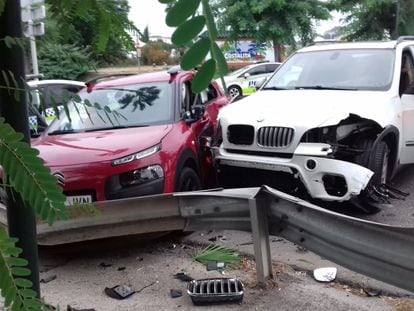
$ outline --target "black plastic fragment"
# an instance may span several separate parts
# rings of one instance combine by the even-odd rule
[[[170,289],[170,294],[172,298],[177,298],[182,296],[183,294],[182,295],[182,290],[176,289]]]
[[[181,273],[177,273],[173,276],[176,278],[182,281],[188,282],[194,280],[194,278],[193,278],[187,274],[183,272],[179,272]]]
[[[118,285],[111,288],[106,287],[104,291],[106,295],[110,297],[115,299],[122,300],[129,297],[130,296],[136,292],[129,287],[130,286],[124,285]]]

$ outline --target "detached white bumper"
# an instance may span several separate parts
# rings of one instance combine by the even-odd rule
[[[261,156],[241,154],[226,151],[221,147],[213,149],[214,158],[214,162],[219,165],[224,165],[238,167],[254,168],[265,170],[287,172],[293,174],[297,174],[312,197],[316,199],[320,199],[328,201],[346,201],[359,194],[367,185],[373,174],[371,170],[356,164],[326,157],[330,150],[329,145],[325,144],[309,144],[305,143],[298,146],[294,153],[292,158],[282,158],[271,156]],[[329,194],[326,190],[326,186],[323,181],[324,176],[334,176],[343,177],[346,185],[341,196]]]

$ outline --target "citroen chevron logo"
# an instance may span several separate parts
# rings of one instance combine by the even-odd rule
[[[57,178],[57,184],[63,187],[65,184],[65,178],[62,172],[58,171],[56,171],[52,174]]]

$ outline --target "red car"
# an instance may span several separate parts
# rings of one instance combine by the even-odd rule
[[[191,85],[195,72],[187,72],[176,69],[168,72],[149,73],[101,81],[84,88],[68,105],[70,120],[62,109],[59,119],[55,119],[41,136],[32,140],[32,146],[40,151],[40,155],[57,178],[67,197],[68,204],[107,200],[180,191],[190,191],[210,186],[209,181],[213,179],[210,156],[206,146],[216,128],[218,110],[229,102],[219,86],[213,81],[203,93],[196,94],[191,91]]]

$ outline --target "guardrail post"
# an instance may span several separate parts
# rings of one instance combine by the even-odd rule
[[[258,196],[254,199],[249,199],[249,204],[251,223],[255,256],[257,276],[258,285],[263,287],[266,285],[266,281],[273,277],[272,264],[270,249],[269,233],[267,213],[268,207],[266,200],[263,196]]]

